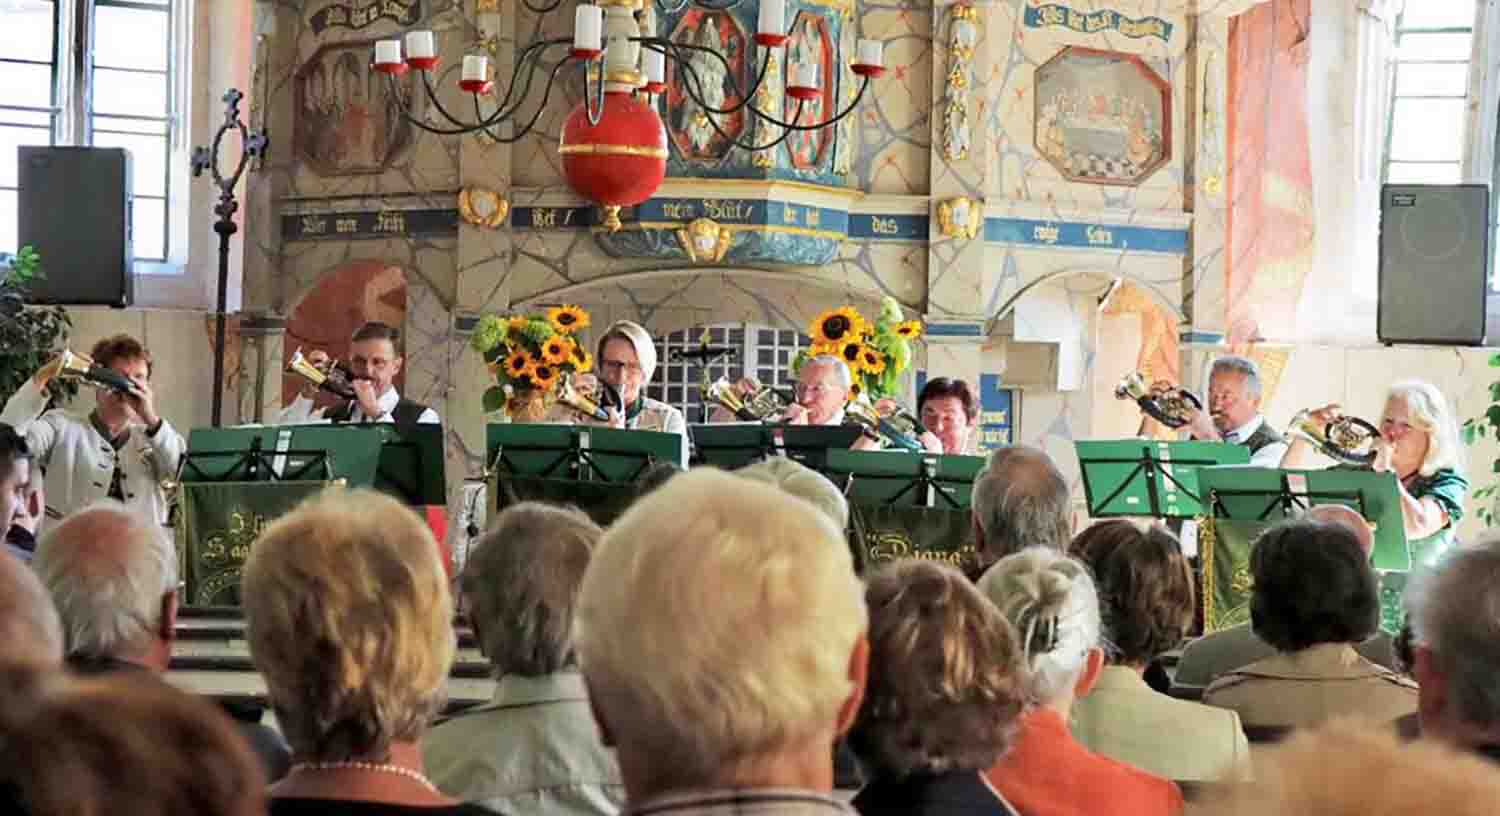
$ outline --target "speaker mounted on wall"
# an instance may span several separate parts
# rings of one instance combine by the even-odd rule
[[[1377,324],[1377,337],[1384,344],[1407,343],[1450,345],[1483,345],[1485,338],[1485,307],[1490,275],[1490,243],[1489,188],[1485,185],[1437,185],[1385,184],[1382,189]]]
[[[129,152],[121,148],[23,146],[19,148],[18,244],[32,245],[41,256],[45,276],[31,284],[28,301],[43,304],[130,306],[134,293],[131,223],[131,164]]]

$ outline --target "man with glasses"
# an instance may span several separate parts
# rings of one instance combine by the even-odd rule
[[[612,420],[605,423],[585,417],[562,405],[556,405],[548,414],[548,421],[561,423],[604,424],[619,428],[654,431],[678,434],[682,440],[683,465],[688,461],[687,427],[684,415],[675,407],[648,397],[644,393],[644,385],[651,380],[657,366],[657,352],[649,333],[637,323],[621,320],[610,325],[600,337],[596,347],[596,364],[598,379],[614,387],[619,393],[625,407],[623,413],[616,408],[608,408]],[[579,391],[592,392],[594,377],[582,375],[574,382]]]

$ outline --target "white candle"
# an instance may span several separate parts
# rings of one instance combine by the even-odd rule
[[[785,0],[761,0],[758,19],[758,33],[781,35],[785,33]]]
[[[375,52],[375,64],[380,65],[401,64],[401,44],[399,40],[381,40],[376,43]]]
[[[793,63],[790,85],[794,87],[813,88],[819,87],[818,64],[814,63]]]
[[[574,48],[578,50],[597,51],[602,50],[601,40],[602,30],[602,9],[590,3],[584,3],[575,8],[575,18]]]
[[[408,58],[413,59],[431,58],[435,56],[434,34],[430,31],[417,30],[406,33],[405,44]]]
[[[858,53],[856,64],[874,66],[883,66],[883,41],[863,38],[858,41]]]
[[[643,52],[643,65],[646,81],[650,83],[665,83],[665,58],[662,52],[646,48]]]
[[[466,81],[475,81],[482,82],[487,79],[487,57],[480,55],[466,55],[463,60],[461,80]]]

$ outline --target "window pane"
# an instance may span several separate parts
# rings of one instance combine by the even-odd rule
[[[0,187],[14,187],[18,185],[17,169],[18,165],[18,147],[24,145],[50,145],[50,131],[46,129],[7,127],[0,127]]]
[[[1387,181],[1391,183],[1430,184],[1456,184],[1460,182],[1461,166],[1459,162],[1432,164],[1422,164],[1391,162],[1388,167]]]
[[[15,190],[0,190],[0,251],[13,253],[18,249],[17,226],[18,211],[17,207],[18,195]]]
[[[1462,150],[1465,99],[1397,99],[1395,103],[1389,156],[1390,160],[1423,161],[1455,161],[1460,159]]]
[[[131,154],[132,192],[138,196],[157,196],[162,197],[166,196],[167,142],[166,137],[145,136],[95,132],[93,142],[95,146],[124,148]]]
[[[95,12],[94,58],[96,67],[111,67],[148,69],[165,71],[167,67],[169,15],[164,12],[121,7],[98,6]]]
[[[52,103],[52,70],[50,66],[8,63],[0,63],[0,104],[4,104],[35,107],[49,107]]]
[[[52,126],[53,114],[45,112],[22,111],[8,109],[0,111],[0,124],[9,126],[18,125],[31,125],[50,130]]]
[[[1400,64],[1397,69],[1396,92],[1398,96],[1464,96],[1467,91],[1469,64],[1418,64]]]
[[[167,83],[165,74],[127,72],[96,68],[94,72],[93,112],[163,117],[167,116]]]
[[[122,131],[162,137],[167,136],[167,122],[163,120],[141,120],[118,117],[102,116],[95,115],[92,120],[92,126],[95,131]]]
[[[1398,60],[1467,60],[1471,57],[1470,50],[1471,35],[1467,33],[1444,33],[1442,34],[1404,34],[1400,36],[1398,48]]]
[[[1402,28],[1430,28],[1471,27],[1475,21],[1475,0],[1409,0],[1401,14],[1399,21]]]
[[[136,259],[165,260],[165,210],[166,204],[164,199],[145,199],[137,197],[133,200],[132,217],[132,231],[134,255]]]
[[[5,47],[5,58],[49,62],[53,61],[55,8],[54,3],[47,0],[19,0],[18,4],[14,2],[0,5],[4,7]]]

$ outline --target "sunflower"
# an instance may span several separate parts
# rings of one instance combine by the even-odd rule
[[[827,355],[837,355],[839,347],[836,343],[813,343],[807,350],[808,357],[812,358]]]
[[[565,304],[548,310],[547,317],[556,331],[562,334],[571,334],[581,329],[589,326],[591,322],[589,314],[583,309],[576,305]]]
[[[860,354],[860,365],[865,372],[871,374],[880,374],[886,369],[886,360],[885,355],[878,350],[870,347],[865,347]]]
[[[864,345],[859,340],[848,340],[838,346],[837,354],[854,373],[862,370]]]
[[[507,356],[504,362],[504,370],[507,377],[514,379],[522,377],[527,375],[535,361],[531,354],[526,349],[518,349]]]
[[[899,337],[907,339],[912,339],[920,336],[923,330],[923,326],[921,320],[911,320],[902,322],[895,327],[895,334]]]
[[[568,361],[572,348],[576,346],[572,339],[563,335],[555,335],[541,345],[540,357],[543,362],[550,365],[559,365]]]
[[[593,359],[591,354],[581,346],[575,343],[570,349],[569,360],[577,373],[585,373],[591,371],[593,367]]]
[[[848,401],[852,402],[859,399],[863,391],[863,387],[860,381],[856,380],[851,383],[849,391]]]
[[[860,335],[865,330],[866,322],[854,307],[846,306],[822,313],[812,322],[809,332],[815,344],[835,344]]]
[[[558,381],[560,372],[557,366],[548,364],[544,362],[538,362],[530,368],[528,376],[534,388],[545,390],[550,388]]]

